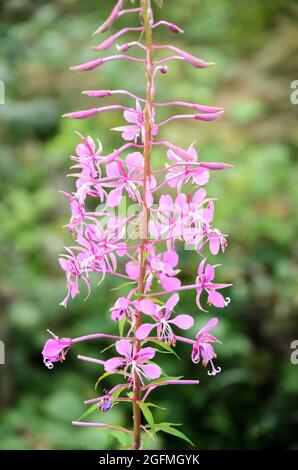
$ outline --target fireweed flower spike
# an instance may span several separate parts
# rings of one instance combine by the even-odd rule
[[[231,300],[220,292],[232,284],[215,282],[217,264],[208,260],[227,247],[227,236],[214,226],[215,199],[207,195],[206,186],[213,172],[232,167],[228,163],[202,161],[194,143],[186,142],[183,147],[164,139],[163,130],[174,121],[194,120],[201,126],[223,115],[223,108],[185,101],[172,97],[161,103],[155,99],[156,78],[158,74],[165,76],[169,68],[164,64],[176,59],[198,69],[208,68],[212,64],[171,44],[156,44],[153,37],[156,29],[162,27],[175,34],[184,33],[180,27],[165,20],[154,22],[153,0],[137,0],[128,8],[128,0],[116,0],[110,15],[95,33],[103,33],[113,28],[119,18],[135,16],[140,20],[139,26],[128,27],[115,31],[93,48],[98,57],[71,69],[78,72],[91,71],[101,74],[101,66],[108,67],[110,62],[116,61],[129,67],[135,66],[140,71],[145,65],[144,96],[138,96],[131,90],[88,90],[83,92],[87,100],[104,100],[103,106],[93,105],[81,110],[64,114],[64,118],[81,119],[95,118],[100,113],[120,111],[124,115],[115,130],[121,133],[123,144],[115,149],[104,149],[96,136],[84,136],[77,132],[78,144],[72,156],[70,178],[75,182],[72,193],[63,193],[70,205],[70,222],[66,225],[73,240],[59,257],[59,262],[66,275],[67,295],[61,303],[64,307],[83,290],[82,294],[88,297],[91,293],[94,279],[98,286],[107,277],[117,278],[122,289],[121,296],[115,297],[109,307],[112,321],[119,324],[119,335],[110,335],[103,332],[92,333],[76,338],[59,338],[55,335],[45,343],[42,354],[45,365],[52,370],[54,363],[63,362],[70,349],[77,348],[85,341],[95,342],[96,352],[103,341],[109,341],[108,347],[94,358],[78,354],[77,358],[90,366],[101,370],[100,384],[109,374],[120,380],[110,391],[103,390],[98,397],[85,400],[85,404],[97,409],[103,419],[112,406],[119,406],[124,402],[132,404],[133,422],[129,429],[101,422],[74,421],[72,425],[116,430],[125,433],[131,440],[131,449],[138,450],[156,433],[146,399],[161,385],[198,385],[197,377],[191,379],[167,377],[157,364],[159,352],[174,353],[173,349],[183,343],[192,348],[192,361],[209,367],[208,374],[215,376],[221,369],[213,364],[216,357],[213,347],[221,342],[209,333],[218,323],[217,318],[208,319],[194,338],[192,328],[204,309],[206,303],[213,308],[225,308]],[[188,284],[181,284],[182,258],[178,251],[183,244],[194,250],[193,281]],[[179,292],[192,290],[197,295],[191,312],[183,313],[179,307]],[[159,117],[159,109],[168,109],[168,114],[162,122]],[[160,162],[159,168],[151,169],[152,155]],[[126,32],[136,36],[129,42],[121,41]],[[129,209],[126,213],[121,207],[129,198]],[[114,48],[112,55],[103,57],[102,52]],[[117,353],[115,357],[110,355],[110,346],[115,346]],[[109,103],[112,96],[119,98],[119,103]],[[132,102],[127,106],[122,103],[123,97]],[[135,46],[139,49],[139,57],[134,56]]]

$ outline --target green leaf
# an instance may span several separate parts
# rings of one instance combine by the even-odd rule
[[[150,386],[157,384],[158,384],[169,381],[170,380],[179,380],[183,378],[183,376],[166,376],[168,377],[163,377],[155,380],[151,382],[150,381]]]
[[[122,338],[123,335],[126,322],[126,319],[127,321],[125,314],[119,322],[119,334]]]
[[[114,343],[110,345],[101,350],[100,352],[103,353],[112,348],[113,346],[114,348]]]
[[[98,403],[96,403],[92,405],[77,419],[77,421],[81,421],[82,420],[91,414],[96,411],[98,411]]]
[[[178,430],[173,427],[174,426],[178,426],[181,424],[167,423],[160,423],[155,425],[156,432],[161,431],[179,438],[187,442],[193,446],[194,446],[194,444],[185,434]]]
[[[123,283],[122,284],[114,288],[111,288],[110,291],[115,291],[119,290],[123,287],[125,287],[129,285],[134,284],[137,282],[135,281],[131,281]]]
[[[147,403],[142,402],[138,402],[138,404],[142,412],[152,431],[155,438],[155,424],[153,415]]]
[[[150,402],[146,402],[146,404],[148,407],[152,407],[157,408],[161,410],[166,410],[166,408],[160,406]]]
[[[96,390],[100,382],[107,377],[111,375],[123,375],[119,372],[106,372],[100,376],[95,385],[95,390]]]
[[[127,387],[128,386],[124,385],[120,387],[113,393],[112,397],[113,395],[113,399],[115,399],[119,397],[123,390],[124,391]]]
[[[149,341],[157,344],[165,349],[165,351],[156,350],[160,353],[165,353],[166,350],[166,353],[175,355],[180,361],[181,359],[175,351],[169,346],[157,340],[152,339],[152,340]]]

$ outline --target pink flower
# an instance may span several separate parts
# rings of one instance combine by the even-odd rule
[[[144,141],[145,126],[144,128],[145,121],[145,117],[140,102],[136,99],[136,110],[130,109],[124,111],[124,119],[132,125],[118,127],[111,129],[122,132],[122,138],[127,141],[132,141],[137,142],[138,138],[141,137],[143,143]],[[152,135],[156,136],[158,132],[158,126],[153,127]],[[154,116],[152,116],[153,121]]]
[[[227,246],[227,240],[226,235],[221,234],[217,229],[211,229],[206,233],[207,239],[208,244],[209,242],[209,248],[212,255],[217,255],[221,249],[223,253],[224,252]]]
[[[218,318],[213,318],[196,334],[196,341],[193,346],[192,357],[192,361],[195,363],[199,363],[201,356],[203,365],[206,367],[210,361],[211,367],[211,371],[208,371],[208,375],[215,375],[221,371],[220,367],[217,368],[214,366],[213,359],[217,357],[211,344],[209,343],[221,343],[218,339],[210,334],[209,330],[215,327],[218,322]]]
[[[66,254],[59,258],[59,263],[61,267],[66,273],[68,292],[66,296],[60,305],[66,307],[70,296],[73,300],[74,299],[79,292],[78,283],[81,278],[85,283],[89,292],[90,288],[90,284],[88,276],[86,273],[83,274],[78,257],[76,257],[70,248],[66,248],[69,253],[70,254]]]
[[[115,321],[119,321],[125,316],[128,318],[132,318],[136,315],[135,310],[134,304],[129,297],[119,297],[114,305],[110,310],[111,310],[111,318]]]
[[[43,359],[44,363],[48,369],[53,369],[53,363],[57,362],[61,362],[65,360],[66,355],[69,349],[72,345],[72,340],[69,338],[65,338],[59,339],[57,336],[50,332],[54,338],[47,340],[42,351]]]
[[[137,187],[141,181],[138,179],[142,173],[144,164],[144,159],[141,153],[135,152],[127,155],[125,162],[121,161],[113,162],[106,165],[107,176],[113,179],[113,181],[109,183],[105,183],[105,187],[113,187],[115,188],[108,194],[107,203],[110,207],[116,207],[121,203],[123,191],[126,191],[128,195],[131,199],[140,203],[142,200],[139,191]]]
[[[144,116],[140,102],[136,99],[136,110],[124,110],[124,118],[127,122],[133,125],[123,126],[111,129],[122,132],[122,137],[124,140],[131,141],[131,140],[136,142],[139,136],[143,134],[144,130],[144,124],[145,120]]]
[[[150,278],[153,278],[153,273],[157,275],[162,286],[166,291],[175,290],[179,288],[182,282],[175,276],[179,273],[179,269],[173,269],[178,265],[179,259],[178,255],[175,250],[170,250],[164,252],[157,255],[148,255],[148,261],[151,271]]]
[[[83,143],[78,144],[76,148],[77,155],[70,158],[78,163],[72,166],[72,168],[81,170],[81,173],[74,173],[69,176],[77,177],[76,184],[77,189],[75,196],[79,203],[82,205],[85,200],[87,195],[94,197],[98,197],[102,202],[105,194],[100,183],[101,172],[100,165],[100,157],[102,150],[101,144],[98,140],[98,148],[96,151],[96,146],[93,140],[89,135],[86,140],[80,133],[79,135]]]
[[[197,162],[198,155],[193,145],[191,145],[187,151],[189,158],[187,161],[178,155],[172,150],[168,150],[167,154],[168,158],[176,163],[180,163],[176,166],[171,166],[168,171],[166,177],[167,182],[170,187],[175,188],[180,192],[182,185],[191,182],[198,185],[204,185],[208,183],[209,177],[209,173],[207,169],[203,168],[198,165],[192,168],[190,162],[198,163]],[[182,162],[185,162],[185,165],[181,165]]]
[[[193,318],[189,315],[182,314],[170,319],[174,308],[179,301],[179,295],[174,293],[168,300],[164,306],[159,306],[148,300],[144,299],[139,302],[139,308],[141,312],[152,317],[155,321],[155,323],[144,323],[136,330],[136,336],[138,340],[142,340],[148,337],[151,331],[155,328],[157,328],[157,335],[159,340],[169,344],[175,344],[176,340],[171,325],[174,325],[184,330],[186,330],[192,327],[194,322]]]
[[[212,282],[215,276],[215,266],[208,264],[205,267],[206,259],[205,257],[199,265],[198,272],[198,277],[196,278],[196,282],[201,284],[201,286],[197,288],[197,297],[196,299],[198,307],[202,310],[204,310],[201,306],[200,301],[200,297],[204,289],[208,295],[208,299],[207,301],[209,305],[214,305],[215,307],[222,308],[228,305],[230,301],[230,298],[225,298],[221,293],[217,292],[217,289],[225,288],[230,286],[230,284],[218,284]]]
[[[152,379],[157,379],[161,374],[161,369],[156,364],[148,363],[155,355],[155,350],[150,347],[142,348],[138,352],[135,345],[133,348],[129,340],[120,340],[115,343],[117,352],[124,357],[114,357],[104,362],[104,367],[107,372],[114,372],[118,369],[124,367],[124,372],[127,373],[129,368],[130,381],[133,382],[135,374],[137,374],[143,384],[143,378]]]

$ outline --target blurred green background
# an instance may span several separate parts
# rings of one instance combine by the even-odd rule
[[[175,122],[163,129],[162,137],[185,147],[196,140],[201,159],[230,162],[236,166],[232,171],[212,173],[208,194],[217,198],[216,226],[229,235],[230,248],[215,261],[224,265],[218,271],[219,280],[235,284],[230,292],[231,304],[217,314],[222,321],[215,334],[224,341],[217,349],[222,374],[209,378],[204,368],[191,364],[189,347],[178,349],[183,361],[162,354],[161,360],[169,374],[201,379],[198,387],[164,387],[152,394],[152,399],[168,409],[156,412],[156,420],[183,423],[183,430],[199,449],[298,449],[298,367],[290,363],[291,341],[298,339],[297,242],[298,205],[297,126],[297,107],[290,102],[290,83],[298,77],[297,1],[166,0],[163,10],[156,9],[156,16],[178,23],[186,32],[177,38],[161,28],[156,34],[156,42],[171,42],[207,60],[216,62],[217,66],[200,71],[180,63],[170,64],[168,75],[158,77],[157,100],[164,101],[175,98],[225,107],[225,117],[213,123]],[[70,422],[84,412],[83,400],[95,396],[94,385],[100,373],[96,366],[79,363],[71,351],[65,364],[49,371],[43,366],[40,353],[48,328],[63,336],[76,336],[94,331],[116,331],[107,311],[120,293],[110,290],[117,285],[108,278],[84,303],[84,293],[65,310],[57,305],[65,296],[65,279],[57,263],[57,256],[70,241],[67,230],[61,227],[68,221],[69,207],[59,190],[72,190],[72,181],[65,178],[70,163],[68,158],[77,143],[74,130],[100,138],[107,153],[120,144],[119,135],[108,130],[122,123],[122,114],[110,113],[81,122],[61,119],[61,113],[92,107],[96,101],[80,95],[80,90],[94,88],[126,88],[142,95],[144,90],[142,66],[116,61],[88,74],[69,72],[69,66],[99,56],[89,49],[101,40],[90,35],[110,11],[114,1],[83,0],[1,0],[0,25],[0,78],[6,85],[6,104],[0,106],[1,229],[0,234],[0,339],[6,343],[6,365],[0,366],[0,449],[93,449],[118,448],[118,441],[106,431],[73,428]],[[181,311],[198,314],[194,333],[211,315],[197,311],[193,292],[183,295]],[[131,417],[130,409],[124,404],[113,408],[104,419],[113,424],[129,424]],[[184,282],[192,282],[196,266],[191,252],[183,252]],[[174,437],[161,435],[153,447],[165,449],[184,448],[185,444]],[[95,357],[106,343],[93,343],[78,349]],[[126,17],[115,26],[134,24],[135,19]],[[156,151],[152,160],[164,159],[164,153]],[[103,386],[108,388],[111,383],[107,380]],[[113,103],[104,99],[100,104]]]

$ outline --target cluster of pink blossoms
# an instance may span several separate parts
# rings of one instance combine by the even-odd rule
[[[79,142],[73,157],[72,175],[76,181],[75,191],[70,194],[64,193],[70,203],[71,215],[68,227],[75,241],[74,246],[68,247],[59,260],[67,280],[67,294],[61,304],[66,307],[69,301],[77,296],[84,283],[89,296],[91,289],[91,273],[96,273],[100,282],[107,275],[117,277],[130,287],[126,296],[119,297],[111,308],[111,320],[122,323],[124,334],[119,336],[96,333],[74,339],[53,337],[47,341],[42,352],[46,366],[51,369],[54,363],[64,360],[69,349],[79,342],[94,339],[110,339],[115,342],[117,356],[104,360],[79,356],[80,359],[100,365],[106,372],[119,374],[126,380],[103,395],[85,403],[99,403],[99,410],[107,412],[114,402],[134,400],[118,394],[138,388],[138,400],[145,402],[149,394],[158,386],[170,384],[197,384],[198,380],[168,380],[166,375],[156,382],[164,373],[153,361],[156,355],[155,342],[170,348],[183,341],[192,347],[191,358],[194,363],[202,362],[204,366],[209,366],[209,375],[216,375],[221,369],[213,363],[216,355],[212,345],[221,342],[209,332],[218,324],[218,318],[210,318],[193,339],[180,334],[193,327],[196,308],[205,311],[201,302],[206,301],[210,306],[224,308],[230,300],[221,292],[230,285],[215,282],[216,265],[207,263],[207,254],[203,255],[203,249],[209,250],[211,257],[226,249],[227,237],[213,226],[214,212],[214,200],[207,197],[206,187],[211,171],[229,168],[229,164],[200,161],[193,143],[186,150],[159,137],[163,126],[174,120],[188,120],[211,121],[217,119],[224,111],[220,108],[180,101],[156,103],[154,99],[155,80],[158,73],[167,74],[166,63],[177,59],[201,70],[211,64],[171,45],[158,45],[148,42],[154,29],[165,27],[175,34],[184,32],[177,26],[162,20],[154,23],[151,2],[142,0],[140,7],[124,9],[125,0],[119,0],[106,22],[96,31],[103,34],[121,16],[128,14],[139,14],[141,21],[140,27],[123,28],[94,48],[100,52],[109,49],[127,33],[137,31],[142,35],[140,40],[117,45],[117,54],[87,62],[71,69],[81,71],[96,69],[111,61],[118,60],[134,61],[146,65],[147,95],[144,99],[126,90],[90,90],[82,92],[90,97],[109,100],[114,94],[133,101],[133,105],[109,104],[64,115],[69,118],[84,119],[103,112],[122,110],[125,124],[113,130],[121,132],[124,145],[105,155],[101,143],[78,133]],[[182,285],[179,266],[179,251],[186,246],[198,255],[198,264],[192,285]],[[186,290],[196,291],[196,305],[194,315],[179,313],[179,292]],[[165,150],[160,169],[151,169],[147,156],[158,147]],[[157,118],[159,108],[187,108],[194,112],[170,115],[166,120],[159,122]],[[144,51],[144,59],[126,55],[127,51],[136,47]],[[169,57],[154,59],[163,50],[173,52]],[[125,199],[130,209],[123,215],[120,209]],[[101,423],[74,422],[78,425],[94,425],[112,427]],[[148,38],[145,45],[140,41],[146,32]],[[148,427],[141,425],[144,432],[148,432]],[[116,391],[117,399],[112,398]]]

